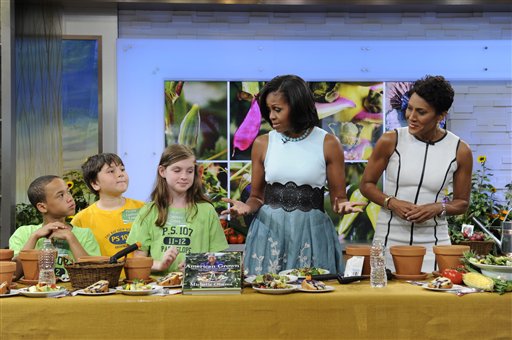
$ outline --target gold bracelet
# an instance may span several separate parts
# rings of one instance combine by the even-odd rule
[[[384,208],[388,209],[389,210],[390,210],[388,206],[389,204],[389,200],[396,197],[392,196],[387,196],[384,201],[384,205],[383,203]]]

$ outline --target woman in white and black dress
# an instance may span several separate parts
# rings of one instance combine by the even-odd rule
[[[431,272],[435,270],[435,257],[432,251],[434,245],[450,244],[446,215],[455,215],[464,213],[468,207],[471,187],[472,163],[472,154],[469,146],[453,133],[440,128],[439,123],[445,118],[454,98],[454,92],[449,82],[441,76],[427,76],[415,82],[410,92],[406,112],[408,126],[385,133],[378,141],[365,169],[360,187],[362,194],[372,201],[383,207],[378,216],[375,238],[383,239],[388,248],[393,245],[421,245],[426,247],[427,251],[423,264],[422,271]],[[375,185],[386,169],[384,193]],[[451,201],[444,202],[445,194],[454,190]],[[387,267],[393,268],[392,258],[387,251]]]

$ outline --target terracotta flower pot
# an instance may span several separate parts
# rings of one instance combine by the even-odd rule
[[[390,247],[390,252],[392,256],[395,269],[397,274],[402,275],[417,275],[421,274],[421,270],[424,256],[426,253],[426,249],[424,246],[410,245],[395,245]]]
[[[435,255],[438,268],[440,273],[447,268],[454,268],[461,264],[460,260],[463,256],[463,253],[470,250],[470,246],[462,245],[439,245],[437,246],[433,246],[433,251]]]
[[[370,245],[364,244],[354,244],[350,245],[347,245],[345,249],[346,254],[345,257],[345,262],[353,256],[364,256],[364,259],[362,271],[362,275],[370,275],[370,269],[371,271],[370,262]]]
[[[141,280],[148,280],[151,273],[151,269],[153,262],[153,258],[149,257],[135,257],[131,258],[128,258],[125,263],[124,267],[127,279],[130,280],[140,279]]]
[[[39,280],[39,256],[40,250],[36,250],[32,249],[33,250],[21,250],[18,257],[21,261],[23,269],[24,277],[25,280]]]
[[[14,256],[14,250],[10,249],[0,249],[0,261],[11,261]]]
[[[16,264],[15,262],[7,261],[0,261],[0,283],[2,283],[6,281],[8,282],[8,286],[10,286],[12,282],[13,276],[16,270]]]

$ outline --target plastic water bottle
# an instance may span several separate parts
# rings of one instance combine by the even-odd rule
[[[385,260],[385,246],[383,241],[378,239],[374,239],[370,251],[370,263],[371,267],[370,280],[372,288],[381,288],[387,285],[386,267]]]
[[[42,284],[51,285],[56,283],[55,270],[55,261],[57,253],[56,249],[53,245],[51,239],[46,238],[44,241],[39,257],[39,283]]]

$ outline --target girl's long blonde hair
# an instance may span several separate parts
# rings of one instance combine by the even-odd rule
[[[166,179],[161,176],[157,168],[156,184],[151,194],[152,205],[148,213],[155,207],[158,211],[158,216],[155,225],[162,227],[165,225],[168,215],[168,207],[172,204],[172,200],[166,180]],[[194,165],[194,179],[193,184],[187,191],[187,202],[188,206],[187,213],[187,219],[194,217],[197,212],[197,203],[202,202],[212,203],[211,202],[204,192],[199,174],[199,170],[197,164]],[[178,144],[174,144],[167,147],[162,154],[158,168],[161,166],[165,168],[179,161],[190,158],[195,158],[194,152],[187,145]]]

